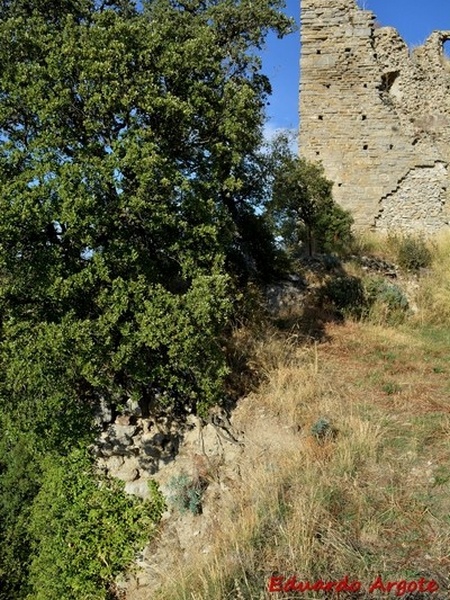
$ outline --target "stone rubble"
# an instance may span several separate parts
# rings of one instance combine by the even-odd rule
[[[135,414],[128,412],[124,414],[117,416],[114,422],[105,422],[106,429],[101,432],[94,448],[98,470],[109,476],[117,478],[125,482],[125,490],[142,498],[147,498],[149,494],[148,481],[162,468],[172,461],[177,451],[183,435],[181,424],[171,419],[167,416],[163,416],[158,419],[148,419],[137,416],[140,412],[135,410]]]

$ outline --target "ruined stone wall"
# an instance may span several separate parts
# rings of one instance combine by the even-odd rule
[[[334,182],[334,197],[343,207],[351,210],[357,226],[363,228],[421,230],[432,232],[447,226],[450,221],[449,171],[450,153],[450,62],[443,54],[443,43],[450,39],[450,31],[433,32],[424,45],[411,51],[393,27],[379,27],[372,12],[360,9],[354,0],[301,0],[300,154],[307,159],[322,162],[327,177]]]

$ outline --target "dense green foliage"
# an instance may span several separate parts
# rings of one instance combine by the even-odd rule
[[[258,53],[269,30],[283,36],[292,26],[281,12],[281,0],[157,0],[135,3],[130,0],[7,0],[0,3],[0,303],[1,325],[0,364],[0,598],[88,598],[96,580],[101,595],[110,579],[129,560],[139,537],[133,519],[119,527],[110,510],[136,515],[135,507],[119,491],[96,488],[86,462],[76,459],[73,449],[92,440],[92,415],[101,400],[118,407],[131,397],[140,403],[144,414],[160,403],[183,404],[200,411],[220,398],[228,369],[223,344],[233,311],[237,284],[270,272],[276,259],[275,246],[264,221],[253,209],[262,201],[257,149],[261,142],[264,107],[271,85],[261,73]],[[115,542],[108,551],[103,536],[111,524]],[[84,520],[92,524],[89,535]]]
[[[271,156],[271,172],[273,176],[273,193],[267,207],[276,231],[284,246],[291,256],[310,255],[314,252],[334,252],[345,253],[349,248],[352,239],[351,228],[353,220],[350,214],[334,202],[332,195],[332,182],[326,179],[321,165],[309,162],[293,154],[289,147],[289,140],[283,135],[274,141]]]
[[[130,394],[145,404],[152,402],[156,386],[193,401],[213,402],[226,370],[216,342],[230,315],[230,272],[225,263],[248,252],[239,226],[250,219],[252,197],[241,176],[260,141],[264,99],[269,90],[268,82],[259,72],[257,59],[247,52],[251,45],[259,46],[269,27],[284,32],[289,25],[270,3],[171,3],[164,0],[144,3],[144,13],[137,13],[129,2],[94,7],[90,1],[66,3],[56,15],[40,2],[25,16],[27,4],[11,3],[0,24],[1,101],[0,198],[0,265],[3,276],[0,295],[6,343],[17,356],[31,343],[39,354],[48,352],[50,338],[63,339],[66,347],[57,364],[61,375],[87,399],[102,394],[118,402]]]
[[[48,459],[45,463],[44,473],[40,490],[35,499],[30,514],[34,553],[30,570],[31,597],[35,600],[71,600],[75,598],[94,600],[105,600],[115,575],[132,561],[136,547],[143,546],[148,539],[155,522],[159,521],[165,506],[156,488],[152,501],[143,503],[124,492],[122,482],[105,480],[95,481],[89,457],[83,451],[75,450],[67,457],[57,460]]]

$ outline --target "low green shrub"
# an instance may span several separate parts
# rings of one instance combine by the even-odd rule
[[[366,302],[363,285],[360,279],[356,277],[344,275],[332,278],[328,280],[321,290],[322,300],[331,304],[345,315],[360,316],[365,308]]]
[[[370,321],[393,323],[402,321],[408,312],[409,306],[407,297],[399,286],[386,280],[380,276],[372,276],[366,278],[363,283],[366,303],[366,315]]]
[[[367,318],[372,321],[393,323],[402,321],[408,313],[409,305],[407,297],[399,286],[380,276],[368,276],[363,279],[357,277],[344,275],[339,276],[329,279],[320,291],[322,301],[325,305],[329,304],[343,315],[348,317]]]
[[[380,301],[386,303],[391,310],[406,310],[408,307],[408,300],[404,293],[399,286],[387,281],[383,277],[376,276],[367,278],[364,282],[364,289],[367,301],[370,306],[375,302]]]

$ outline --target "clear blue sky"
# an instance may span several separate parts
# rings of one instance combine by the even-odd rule
[[[264,70],[271,80],[273,92],[267,112],[269,117],[268,129],[286,128],[297,129],[298,125],[299,44],[299,31],[280,41],[274,36],[269,39],[266,50],[262,56]],[[365,0],[365,8],[374,12],[380,24],[396,27],[399,32],[408,45],[417,45],[422,43],[432,31],[437,29],[450,30],[450,11],[449,0]],[[294,18],[299,24],[299,0],[287,0],[286,13]]]

